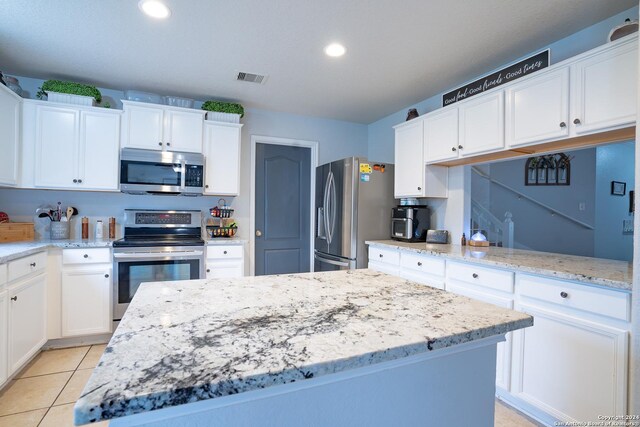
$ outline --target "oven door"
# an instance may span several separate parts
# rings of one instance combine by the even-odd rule
[[[410,239],[412,235],[412,220],[408,218],[393,218],[391,221],[391,237],[394,238],[406,239]]]
[[[141,283],[150,282],[189,280],[204,278],[204,252],[203,248],[194,249],[189,247],[172,247],[168,248],[127,248],[114,251],[114,288],[113,317],[114,321],[119,321],[123,315]]]

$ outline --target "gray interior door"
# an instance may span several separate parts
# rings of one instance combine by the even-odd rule
[[[311,154],[308,148],[257,143],[256,148],[256,183],[255,204],[256,208],[255,225],[256,232],[255,245],[255,275],[263,275],[306,272],[310,271],[310,226]]]

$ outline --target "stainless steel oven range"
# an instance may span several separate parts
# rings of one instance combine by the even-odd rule
[[[187,280],[204,278],[205,262],[204,242],[201,232],[202,213],[197,211],[125,210],[124,229],[124,238],[114,242],[114,285],[113,318],[114,322],[120,321],[140,284],[146,282]]]

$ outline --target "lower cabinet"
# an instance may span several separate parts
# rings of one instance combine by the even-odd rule
[[[9,286],[7,294],[9,298],[8,305],[8,375],[12,374],[21,368],[23,364],[39,351],[46,341],[46,277],[43,273],[36,276]]]
[[[207,246],[206,279],[219,278],[231,278],[244,276],[244,249],[243,245],[211,245]]]
[[[0,294],[0,386],[8,379],[8,364],[7,357],[8,359],[7,336],[7,323],[8,319],[7,314],[7,291],[1,291]]]
[[[110,264],[100,266],[90,267],[64,268],[62,274],[62,337],[68,337],[107,333],[111,332],[111,304],[112,272]]]

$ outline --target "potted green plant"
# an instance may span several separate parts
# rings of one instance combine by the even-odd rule
[[[207,112],[207,120],[235,123],[239,123],[240,119],[244,114],[244,109],[241,104],[221,101],[211,100],[204,102],[201,108]]]
[[[55,80],[47,80],[42,85],[36,95],[40,100],[46,95],[48,101],[72,104],[93,106],[101,102],[102,96],[99,90],[94,86],[82,84],[74,82]]]

